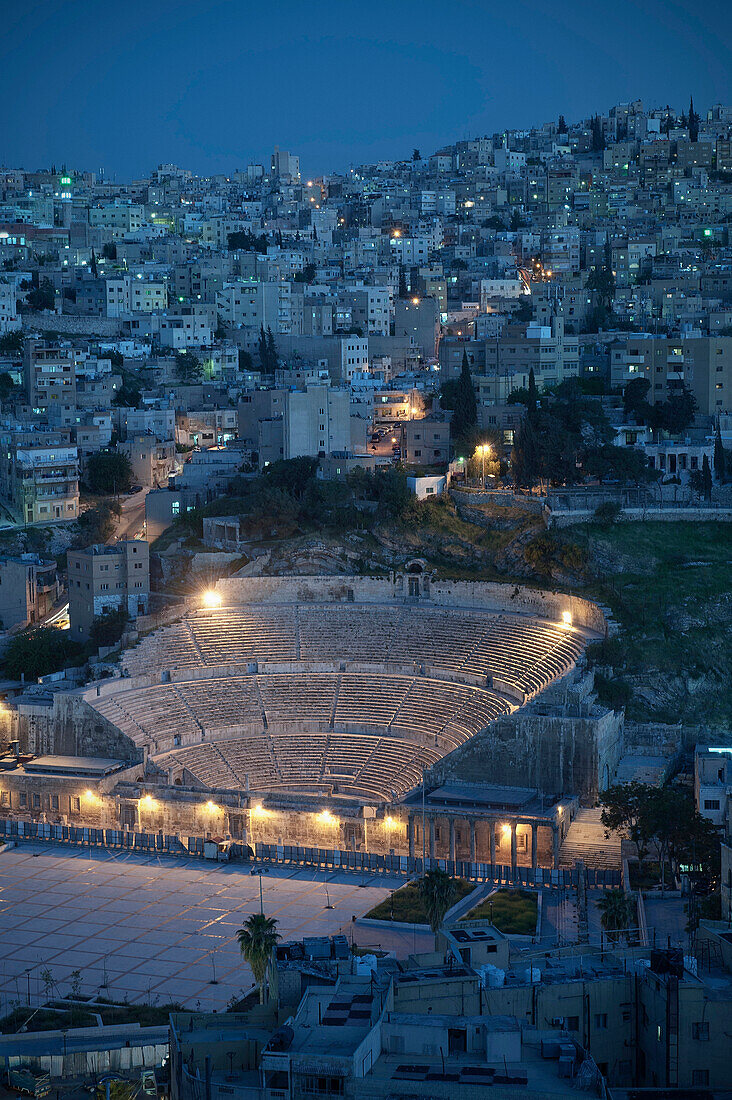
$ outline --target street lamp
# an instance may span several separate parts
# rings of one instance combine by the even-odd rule
[[[485,469],[485,462],[486,454],[490,454],[491,448],[490,444],[480,444],[477,448],[478,453],[481,455],[482,461],[482,486],[485,491],[486,480]]]
[[[260,911],[260,915],[263,915],[263,899],[262,876],[263,874],[268,873],[268,868],[262,867],[253,869],[249,874],[259,876]]]

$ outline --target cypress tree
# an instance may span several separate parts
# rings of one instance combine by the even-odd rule
[[[477,424],[477,404],[468,362],[467,352],[464,350],[463,354],[461,372],[458,384],[451,426],[453,439],[457,439]]]
[[[724,447],[722,442],[719,419],[717,419],[715,438],[713,462],[714,472],[718,482],[723,482],[726,477],[726,456]]]
[[[702,474],[702,488],[704,499],[707,501],[711,501],[712,493],[712,476],[709,461],[707,455],[705,454],[703,459]]]

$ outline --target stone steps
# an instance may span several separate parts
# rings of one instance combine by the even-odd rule
[[[621,868],[621,847],[620,838],[615,835],[606,838],[600,815],[600,808],[579,809],[571,824],[560,850],[560,867],[573,867],[577,860],[582,860],[586,866],[594,868]]]

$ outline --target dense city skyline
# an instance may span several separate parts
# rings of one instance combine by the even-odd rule
[[[179,163],[202,175],[230,171],[266,157],[273,143],[299,150],[304,171],[313,174],[343,170],[353,163],[409,156],[414,146],[429,154],[447,142],[508,128],[537,126],[563,113],[568,120],[605,109],[607,103],[643,98],[651,106],[687,107],[690,93],[702,109],[729,98],[730,30],[723,3],[661,3],[656,0],[589,7],[567,0],[549,11],[531,0],[509,7],[463,2],[446,11],[437,3],[386,5],[320,5],[316,18],[308,9],[285,0],[263,9],[236,3],[167,3],[150,10],[135,0],[125,6],[122,26],[114,9],[103,10],[87,1],[43,0],[32,5],[7,4],[0,95],[16,105],[4,121],[3,163],[28,169],[63,162],[120,179],[141,175],[162,161]]]

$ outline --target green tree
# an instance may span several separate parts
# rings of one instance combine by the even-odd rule
[[[263,325],[261,325],[258,340],[258,355],[261,369],[264,374],[269,373],[269,358],[268,351],[267,336]]]
[[[632,902],[622,890],[617,889],[604,892],[603,896],[597,904],[601,914],[601,925],[611,941],[618,942],[627,934],[632,918]]]
[[[601,816],[602,824],[608,832],[623,832],[636,847],[640,864],[642,865],[648,853],[653,834],[653,822],[649,812],[654,788],[634,780],[630,783],[614,785],[600,794],[599,800],[602,807]]]
[[[19,354],[23,352],[24,340],[22,330],[18,329],[4,333],[0,337],[0,353],[7,354]]]
[[[567,126],[564,115],[560,113],[558,121],[558,134],[567,134]]]
[[[69,639],[66,632],[53,628],[38,628],[13,636],[6,649],[3,662],[6,675],[9,679],[34,681],[41,677],[69,666],[82,664],[85,658],[85,649],[81,644]]]
[[[702,474],[702,491],[704,498],[707,502],[710,502],[712,498],[712,473],[707,455],[703,455]]]
[[[268,373],[273,374],[278,367],[279,363],[279,359],[273,333],[271,327],[268,327],[266,336],[268,364]]]
[[[623,403],[626,416],[633,416],[637,423],[642,422],[647,414],[649,406],[647,398],[650,387],[650,381],[645,378],[636,378],[627,383],[623,392]]]
[[[186,384],[196,384],[202,382],[204,374],[203,366],[199,357],[194,353],[189,350],[181,349],[175,353],[176,368],[176,375],[181,383]]]
[[[528,413],[523,417],[518,429],[515,434],[511,455],[511,471],[515,487],[532,488],[540,475],[541,465],[537,435],[534,420]]]
[[[719,418],[717,418],[713,462],[714,474],[720,484],[726,480],[726,453],[722,442]]]
[[[236,934],[241,953],[251,969],[258,987],[260,1004],[265,1004],[266,980],[269,966],[280,935],[277,931],[277,921],[262,914],[252,914],[247,919],[244,925]]]
[[[238,354],[238,367],[240,372],[243,373],[252,371],[253,367],[253,360],[250,352],[244,349],[239,349]]]
[[[91,254],[90,267],[91,273],[93,278],[97,278],[98,274],[97,260],[94,248],[92,248]]]
[[[27,299],[29,307],[34,311],[53,310],[55,305],[55,292],[52,282],[45,276],[40,282],[39,286],[32,289],[28,294]]]
[[[116,261],[117,257],[117,247],[115,241],[104,243],[102,250],[102,254],[105,259],[111,261]]]
[[[132,482],[132,468],[128,456],[121,452],[100,451],[88,456],[86,467],[86,482],[92,492],[107,494],[125,492],[131,488]]]
[[[453,902],[456,888],[454,879],[442,869],[438,868],[426,872],[419,883],[419,889],[431,930],[435,936],[442,926],[445,915]]]
[[[451,426],[451,433],[454,440],[458,439],[467,431],[475,426],[477,422],[477,403],[468,361],[467,353],[464,349],[460,376],[458,380],[459,384],[455,394],[455,401]]]
[[[698,141],[700,116],[694,111],[693,96],[690,99],[688,119],[688,124],[689,140],[694,143]]]
[[[93,619],[90,629],[90,641],[96,650],[101,647],[108,647],[116,645],[122,637],[129,619],[128,613],[125,607],[122,605],[116,608],[110,608]]]

